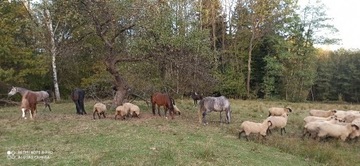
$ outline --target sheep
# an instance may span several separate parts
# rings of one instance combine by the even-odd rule
[[[282,131],[284,131],[286,133],[285,127],[287,123],[288,117],[287,113],[284,113],[280,116],[270,116],[265,120],[271,121],[272,125],[271,128],[270,126],[267,132],[270,134],[271,134],[271,129],[278,128],[280,128],[281,135],[283,135]]]
[[[321,139],[322,139],[327,136],[338,138],[340,138],[343,142],[344,140],[345,142],[349,135],[357,130],[359,130],[359,128],[357,125],[353,124],[340,125],[338,124],[327,123],[326,125],[320,125],[318,128],[319,131],[318,132],[317,136]]]
[[[139,118],[140,118],[140,109],[137,105],[130,103],[125,103],[122,105],[126,108],[124,109],[127,109],[128,114],[132,117],[136,117],[135,116]]]
[[[105,104],[101,103],[96,103],[93,107],[93,119],[97,119],[95,118],[95,114],[97,114],[100,120],[100,117],[101,119],[100,115],[104,115],[103,116],[105,119],[106,117],[105,113],[107,109]]]
[[[119,117],[120,115],[121,119],[125,119],[125,118],[129,113],[129,109],[123,106],[119,106],[116,108],[115,115],[115,119],[116,121],[118,115]]]
[[[282,114],[292,112],[292,109],[288,108],[275,107],[271,107],[270,109],[269,107],[269,115],[267,116],[282,116]]]
[[[255,133],[262,135],[265,139],[266,135],[266,132],[271,125],[272,127],[272,125],[271,121],[265,120],[261,123],[258,123],[249,121],[245,121],[241,124],[239,132],[239,139],[241,138],[241,134],[245,132],[245,137],[248,142],[248,137],[251,133]]]
[[[360,118],[360,114],[353,114],[352,113],[345,115],[345,116],[342,120],[347,123],[350,123],[356,119]]]
[[[360,115],[359,111],[350,110],[348,111],[340,110],[336,110],[336,113],[333,115],[335,116],[339,119],[344,120],[345,117],[349,115],[356,115],[354,116]]]
[[[328,120],[320,121],[322,120],[313,121],[306,123],[303,129],[303,133],[302,138],[304,138],[307,134],[309,138],[311,135],[314,140],[318,132],[318,127],[321,125],[326,125],[326,123],[340,124],[342,125],[346,124],[342,122],[334,117],[333,117]]]
[[[309,116],[308,116],[304,118],[304,121],[306,124],[310,122],[319,121],[329,121],[327,120],[335,119],[335,117],[334,116],[328,117],[324,118],[326,117]]]
[[[327,111],[323,110],[319,110],[313,109],[309,111],[309,113],[311,116],[322,117],[328,117],[333,116],[336,112],[336,110],[329,110]]]

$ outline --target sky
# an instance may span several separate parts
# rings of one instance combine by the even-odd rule
[[[360,17],[360,0],[321,0],[321,2],[325,4],[327,10],[326,12],[329,17],[334,19],[330,23],[340,31],[334,36],[342,40],[337,45],[325,45],[317,46],[326,49],[335,50],[340,48],[351,49],[360,49],[360,20],[358,20]],[[311,2],[315,2],[316,0],[299,0],[299,3],[301,6],[306,4],[310,1]]]

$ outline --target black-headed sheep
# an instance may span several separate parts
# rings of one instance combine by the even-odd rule
[[[269,127],[268,131],[271,135],[271,129],[280,128],[281,135],[283,134],[283,130],[286,134],[285,126],[286,127],[287,122],[288,118],[288,114],[286,113],[284,113],[280,116],[269,116],[266,120],[270,121],[273,124],[271,125],[273,126]]]
[[[266,135],[266,133],[268,129],[272,124],[271,121],[265,120],[261,123],[258,123],[249,121],[245,121],[241,124],[239,134],[239,140],[240,138],[242,133],[245,133],[246,140],[248,140],[248,137],[251,133],[258,134],[262,135],[265,139]]]
[[[285,113],[289,113],[292,112],[292,109],[290,108],[274,107],[270,107],[272,108],[269,108],[269,115],[267,116],[281,116]]]
[[[354,131],[359,130],[359,127],[357,125],[351,124],[342,125],[336,124],[328,123],[325,125],[320,125],[318,128],[318,135],[317,135],[320,139],[324,138],[328,136],[330,137],[339,138],[343,141],[345,141],[351,133],[356,132]]]
[[[97,114],[99,118],[99,120],[101,116],[99,115],[103,115],[104,118],[106,118],[106,117],[105,113],[107,109],[105,104],[101,103],[96,103],[93,107],[93,119],[97,119],[95,118],[95,114]]]
[[[130,103],[125,103],[122,105],[126,108],[124,109],[127,109],[128,114],[132,117],[138,117],[139,119],[140,115],[140,109],[137,105]]]
[[[122,106],[118,106],[115,111],[115,121],[117,118],[117,116],[120,116],[121,119],[125,119],[129,112],[129,109],[125,108],[127,107]]]

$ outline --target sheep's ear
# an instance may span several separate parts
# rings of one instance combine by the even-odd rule
[[[336,113],[337,111],[336,110],[332,110],[332,112]]]
[[[355,127],[356,130],[359,130],[359,127],[357,125],[353,124],[350,126]]]
[[[290,108],[286,108],[290,111],[288,112],[292,112],[292,109]]]
[[[268,125],[269,127],[272,126],[272,123],[269,119],[268,121]]]

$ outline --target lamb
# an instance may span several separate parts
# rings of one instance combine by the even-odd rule
[[[125,103],[122,105],[126,108],[124,109],[127,109],[128,114],[132,117],[138,117],[139,119],[140,113],[140,109],[137,105],[130,103]]]
[[[100,115],[103,115],[104,118],[106,118],[105,113],[107,109],[105,104],[101,103],[96,103],[93,107],[93,119],[97,119],[95,118],[95,114],[97,114],[100,120],[100,117],[101,119]]]
[[[245,136],[247,141],[248,141],[248,136],[252,133],[256,133],[262,135],[265,139],[266,135],[266,132],[271,125],[272,127],[272,125],[271,121],[265,120],[261,123],[258,123],[249,121],[245,121],[241,124],[239,134],[239,139],[241,138],[241,134],[245,132]]]
[[[319,131],[317,136],[321,139],[327,136],[338,138],[340,138],[343,142],[344,140],[345,142],[349,135],[357,130],[359,130],[359,128],[357,125],[353,124],[340,125],[338,124],[327,123],[326,125],[321,125],[318,127]]]
[[[329,110],[327,111],[323,110],[319,110],[313,109],[309,111],[309,113],[311,116],[322,117],[328,117],[333,116],[336,112],[336,110]]]
[[[286,133],[285,127],[287,123],[288,117],[287,113],[284,113],[280,116],[270,116],[265,120],[271,121],[272,125],[271,128],[270,126],[267,132],[269,132],[271,135],[271,129],[278,128],[280,128],[281,135],[283,135],[282,131],[284,131]]]
[[[267,116],[281,116],[285,113],[293,112],[292,111],[292,109],[288,108],[275,107],[271,107],[270,109],[269,107],[269,115]]]
[[[121,119],[125,119],[126,117],[129,113],[129,109],[123,106],[119,106],[116,108],[115,115],[115,121],[117,118],[117,116],[120,116]]]

